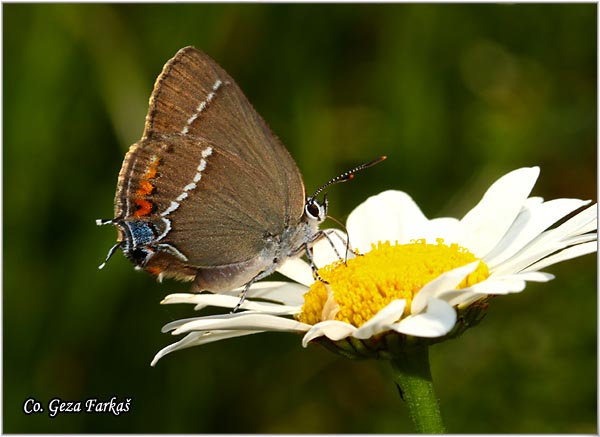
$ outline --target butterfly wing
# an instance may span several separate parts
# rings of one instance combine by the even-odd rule
[[[222,150],[239,157],[251,166],[262,169],[271,180],[269,188],[274,198],[270,208],[277,208],[276,218],[292,212],[299,218],[305,200],[304,185],[297,165],[287,150],[252,106],[236,83],[217,63],[204,53],[192,47],[187,47],[180,50],[164,67],[156,82],[150,101],[143,138],[174,134],[200,138],[218,146]]]
[[[144,260],[143,267],[152,273],[190,278],[202,270],[237,277],[240,286],[273,261],[266,259],[287,227],[299,225],[305,200],[304,187],[300,173],[292,157],[251,105],[230,76],[205,54],[191,47],[180,50],[166,65],[157,80],[152,94],[143,138],[130,149],[122,167],[115,201],[116,217],[129,221],[128,229],[143,244],[147,234],[151,234],[153,256]]]

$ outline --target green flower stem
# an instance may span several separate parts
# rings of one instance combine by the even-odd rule
[[[409,414],[417,432],[422,433],[434,434],[445,433],[445,429],[442,420],[438,400],[435,394],[430,370],[428,348],[427,346],[407,345],[395,353],[391,361],[394,372],[394,378],[409,409]]]

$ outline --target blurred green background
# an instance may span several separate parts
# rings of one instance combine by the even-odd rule
[[[96,228],[94,219],[112,217],[114,189],[124,153],[141,135],[150,91],[164,63],[182,46],[193,45],[206,51],[236,79],[251,101],[296,158],[309,191],[351,166],[386,153],[386,162],[359,175],[354,182],[330,189],[331,214],[342,220],[365,197],[392,188],[409,192],[429,217],[465,214],[494,179],[519,166],[540,165],[543,171],[533,194],[547,198],[574,197],[596,200],[596,51],[596,4],[463,5],[169,4],[3,4],[4,173],[3,278],[3,431],[7,433],[167,432],[174,433],[401,433],[413,430],[386,362],[350,362],[314,345],[305,350],[293,334],[265,334],[230,340],[168,355],[153,369],[148,364],[157,351],[175,339],[159,330],[168,321],[194,315],[191,307],[159,306],[163,295],[188,289],[188,285],[169,281],[159,284],[117,254],[103,271],[96,269],[117,236],[113,228]],[[547,268],[558,277],[549,284],[531,284],[523,293],[495,299],[484,322],[460,338],[431,348],[432,369],[448,431],[462,433],[597,433],[597,334],[596,255]],[[23,402],[32,397],[45,404],[54,397],[78,402],[93,397],[105,400],[132,397],[131,412],[115,417],[105,414],[24,415]]]

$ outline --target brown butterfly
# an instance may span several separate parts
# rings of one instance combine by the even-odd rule
[[[310,261],[312,244],[328,234],[318,228],[327,215],[327,198],[321,203],[315,198],[326,186],[351,179],[355,172],[381,161],[384,157],[358,167],[328,182],[311,197],[306,198],[303,179],[293,158],[249,102],[233,79],[212,58],[192,47],[185,47],[167,62],[156,81],[151,97],[143,135],[140,141],[132,145],[126,155],[119,175],[115,200],[114,219],[97,221],[98,225],[113,224],[118,230],[117,243],[111,248],[102,267],[119,246],[138,269],[145,270],[161,279],[167,277],[194,281],[196,290],[224,291],[250,284],[271,274],[287,259],[306,253]]]

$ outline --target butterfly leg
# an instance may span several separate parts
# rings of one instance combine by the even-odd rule
[[[240,308],[244,302],[246,298],[248,292],[250,288],[255,282],[260,280],[272,274],[276,269],[278,265],[275,259],[273,263],[269,268],[262,271],[249,281],[244,287],[242,291],[239,295],[240,299],[234,308],[230,313],[236,313]]]
[[[243,290],[240,294],[239,296],[240,298],[238,302],[231,312],[232,313],[236,313],[244,302],[246,298],[247,293],[251,285],[255,282],[256,278],[257,277],[255,277],[245,285]]]
[[[310,266],[312,270],[313,276],[314,279],[324,283],[324,284],[328,284],[328,281],[324,280],[320,275],[318,272],[318,268],[315,263],[313,258],[312,247],[309,246],[306,242],[304,246],[305,248],[305,252]]]
[[[350,253],[355,254],[354,250],[352,248],[349,239],[349,237],[346,233],[346,238],[344,238],[337,232],[333,229],[329,229],[322,231],[317,232],[317,239],[322,238],[326,238],[336,255],[339,260],[344,260],[345,265],[346,264]],[[344,257],[341,256],[330,234],[337,238],[340,242],[344,245],[345,251]]]

